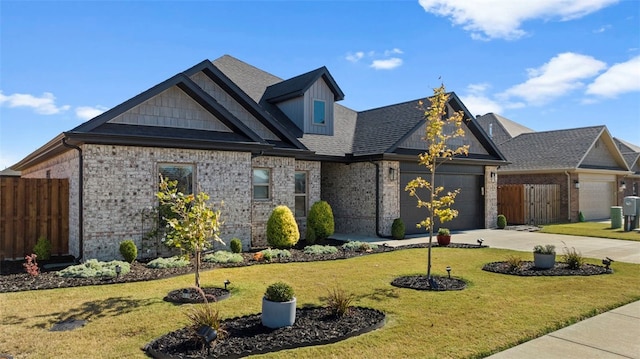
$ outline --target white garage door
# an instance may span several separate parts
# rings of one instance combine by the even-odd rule
[[[606,219],[610,217],[610,207],[615,205],[614,192],[615,181],[580,181],[579,198],[579,209],[583,214],[586,220]]]

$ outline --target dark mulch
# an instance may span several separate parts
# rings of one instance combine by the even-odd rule
[[[402,288],[406,288],[418,290],[439,291],[446,291],[461,290],[466,288],[466,282],[460,279],[452,277],[453,278],[437,276],[432,276],[432,283],[430,283],[426,275],[413,275],[411,276],[404,276],[396,278],[391,282],[391,285]],[[430,285],[434,283],[434,286]]]
[[[215,287],[202,287],[201,289],[204,294],[204,299],[201,292],[195,287],[191,287],[189,288],[178,289],[170,292],[164,298],[165,301],[178,304],[191,303],[204,303],[206,297],[208,303],[220,301],[229,298],[230,292],[226,289]]]
[[[262,326],[259,314],[230,319],[223,321],[222,325],[226,333],[224,337],[215,341],[212,345],[209,356],[207,356],[207,349],[190,328],[183,328],[165,335],[148,344],[143,348],[148,355],[157,358],[199,358],[203,357],[218,358],[238,358],[251,355],[307,346],[329,344],[371,331],[383,326],[385,321],[385,314],[375,309],[352,307],[348,315],[340,317],[333,316],[327,308],[300,308],[296,310],[296,320],[293,326],[276,329],[270,329]]]
[[[578,269],[569,269],[566,263],[562,262],[557,262],[553,268],[545,269],[538,269],[534,267],[534,262],[530,261],[523,261],[521,267],[513,270],[507,262],[502,261],[485,264],[482,269],[486,271],[503,274],[522,276],[585,276],[607,274],[613,273],[613,269],[607,269],[603,266],[588,264],[584,264]]]

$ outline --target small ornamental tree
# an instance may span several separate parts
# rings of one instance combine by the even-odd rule
[[[200,288],[200,280],[199,275],[201,256],[203,251],[212,247],[214,241],[225,244],[218,236],[222,223],[220,219],[221,211],[208,204],[210,198],[207,193],[201,192],[196,195],[192,194],[184,194],[177,190],[177,181],[170,181],[160,176],[160,182],[159,191],[156,195],[162,205],[167,205],[170,209],[172,214],[171,218],[165,217],[169,229],[166,235],[165,244],[171,248],[176,248],[182,251],[195,254],[195,286]]]
[[[428,261],[427,270],[427,278],[431,280],[431,251],[434,225],[436,217],[441,224],[451,220],[458,216],[458,211],[451,208],[460,189],[444,193],[444,186],[435,186],[435,176],[438,166],[456,156],[468,154],[468,145],[459,146],[455,148],[449,148],[448,141],[458,137],[464,137],[465,133],[462,127],[463,117],[463,111],[458,111],[447,117],[447,105],[449,97],[443,84],[439,87],[434,89],[434,95],[429,99],[430,103],[426,108],[422,101],[418,102],[419,108],[423,111],[426,124],[424,140],[427,145],[427,151],[418,156],[420,165],[424,165],[430,172],[430,179],[428,180],[418,177],[410,181],[404,189],[413,197],[417,197],[417,208],[427,208],[427,217],[417,224],[417,228],[425,228],[429,233]],[[427,196],[420,196],[418,189],[423,189],[427,190]]]

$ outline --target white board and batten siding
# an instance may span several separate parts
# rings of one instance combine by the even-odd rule
[[[615,185],[616,181],[615,175],[597,174],[580,174],[578,180],[580,185],[579,192],[579,210],[584,216],[585,220],[589,220],[606,219],[610,217],[611,206],[616,206],[616,189]]]

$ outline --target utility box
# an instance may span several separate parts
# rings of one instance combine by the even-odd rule
[[[636,216],[640,214],[640,197],[634,196],[628,196],[623,198],[623,205],[622,207],[624,216]]]

